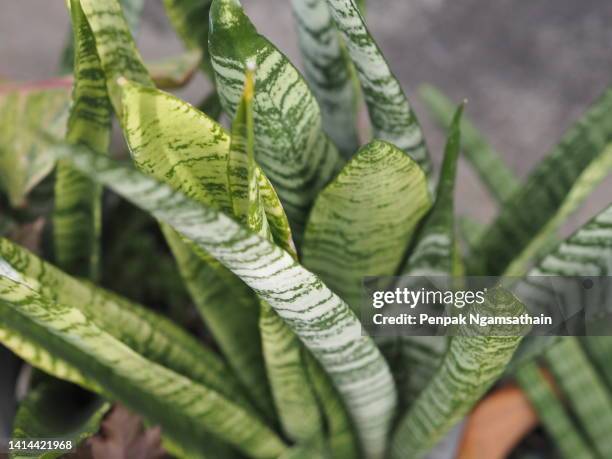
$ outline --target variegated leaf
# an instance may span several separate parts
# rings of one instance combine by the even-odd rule
[[[359,147],[359,137],[357,131],[357,117],[359,97],[352,76],[353,69],[330,13],[326,0],[292,0],[291,2],[298,31],[299,44],[302,56],[305,77],[320,106],[324,129],[346,159],[350,159]]]
[[[517,381],[536,411],[544,427],[553,438],[556,445],[565,459],[595,459],[595,456],[579,430],[566,411],[562,403],[558,398],[550,384],[535,363],[529,363],[519,368],[516,374]]]
[[[280,422],[286,435],[294,441],[302,442],[309,441],[322,431],[322,421],[316,399],[308,379],[300,341],[268,303],[261,301],[259,324],[264,359],[271,388]],[[245,85],[242,98],[232,124],[232,136],[228,162],[228,174],[230,186],[230,196],[235,217],[254,232],[269,240],[273,240],[258,184],[257,167],[254,157],[254,131],[252,106],[254,94],[254,69],[248,68],[246,72]],[[273,205],[280,214],[285,215],[278,199]],[[289,252],[296,258],[296,252]]]
[[[252,457],[259,458],[270,458],[281,454],[286,448],[282,441],[266,426],[250,413],[213,390],[146,359],[99,327],[77,308],[53,302],[25,286],[6,277],[0,277],[0,321],[11,329],[20,333],[37,346],[43,346],[53,355],[62,358],[89,378],[95,380],[109,397],[119,400],[130,408],[142,414],[147,421],[161,426],[169,437],[180,444],[195,457],[206,456],[207,440],[211,434],[227,442]]]
[[[173,96],[123,79],[118,89],[122,105],[122,127],[134,161],[140,169],[179,190],[201,203],[214,206],[232,214],[232,207],[227,169],[230,138],[221,126],[188,104]],[[267,386],[258,328],[258,301],[244,283],[201,249],[198,254],[167,226],[161,226],[176,259],[178,266],[197,307],[226,356],[262,411],[270,415],[272,403]],[[233,291],[232,304],[228,306],[227,291]]]
[[[431,167],[429,156],[421,128],[397,79],[393,74],[384,58],[380,49],[370,34],[357,5],[353,0],[327,0],[333,18],[347,45],[348,51],[357,71],[374,131],[374,137],[390,142],[410,155],[429,174]]]
[[[245,407],[249,406],[236,379],[226,366],[216,355],[204,348],[193,338],[180,329],[172,322],[153,312],[109,292],[73,278],[40,259],[30,252],[5,239],[0,239],[0,260],[4,268],[1,274],[22,283],[51,301],[76,308],[99,327],[143,356],[233,398]],[[73,378],[61,378],[76,382]]]
[[[362,293],[362,279],[366,276],[391,276],[396,272],[417,225],[431,206],[426,176],[418,165],[393,145],[380,141],[373,141],[359,151],[334,180],[317,197],[309,218],[302,247],[304,265],[317,274],[357,312]]]
[[[201,205],[157,181],[106,157],[96,154],[85,148],[56,145],[55,152],[61,156],[68,155],[76,167],[101,183],[106,185],[136,205],[148,211],[159,220],[170,225],[177,231],[211,254],[255,290],[261,299],[269,303],[288,324],[325,368],[342,396],[358,432],[367,457],[381,457],[385,448],[385,440],[393,416],[397,396],[389,368],[371,338],[362,335],[359,321],[346,304],[323,284],[320,279],[299,265],[289,254],[270,242],[245,229],[232,219],[210,207]]]
[[[211,22],[213,26],[209,39],[209,47],[218,90],[224,110],[233,118],[239,103],[244,83],[244,68],[247,62],[255,62],[257,91],[254,100],[255,158],[276,189],[290,220],[296,241],[300,241],[307,215],[314,199],[322,187],[326,185],[340,167],[342,161],[336,149],[323,132],[319,108],[306,83],[296,69],[271,43],[258,33],[244,12],[238,0],[216,0],[211,7]]]
[[[506,204],[496,219],[484,234],[470,264],[470,273],[493,275],[504,273],[509,276],[524,274],[530,261],[541,254],[542,248],[549,246],[552,237],[568,215],[578,207],[594,188],[612,169],[612,90],[607,90],[579,121],[563,138],[561,142],[551,153],[531,174],[523,186]]]
[[[64,162],[59,161],[55,185],[53,222],[55,255],[58,265],[71,273],[82,277],[97,278],[100,253],[99,240],[101,229],[101,187],[90,180]],[[70,10],[76,50],[74,67],[75,75],[70,113],[66,138],[68,142],[82,144],[100,153],[106,153],[109,147],[111,130],[111,108],[106,89],[104,77],[97,54],[93,37],[78,0],[70,0]]]
[[[407,459],[423,457],[472,407],[501,374],[521,340],[523,331],[520,326],[501,326],[497,332],[491,330],[490,334],[477,325],[466,325],[459,328],[456,335],[451,338],[448,351],[432,379],[421,394],[400,421],[392,440],[392,459]],[[502,289],[488,289],[483,305],[473,304],[471,312],[485,315],[517,317],[525,313],[525,308],[513,295]]]

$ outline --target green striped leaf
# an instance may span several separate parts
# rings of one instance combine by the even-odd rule
[[[581,348],[577,339],[573,337],[565,337],[548,349],[545,356],[558,384],[568,400],[587,435],[590,439],[594,448],[601,457],[610,457],[612,453],[612,404],[612,398],[609,392],[589,362],[587,357]]]
[[[456,111],[450,126],[450,130],[445,150],[444,158],[437,188],[435,203],[425,220],[410,254],[401,270],[402,274],[415,276],[430,275],[440,275],[444,276],[452,274],[456,248],[454,209],[454,193],[458,160],[461,144],[461,120],[464,107],[462,103]]]
[[[109,95],[116,112],[120,114],[121,105],[117,93],[117,80],[121,77],[149,86],[153,84],[151,79],[137,49],[118,0],[79,0],[84,13],[94,38],[98,57],[105,76]]]
[[[507,202],[497,218],[483,236],[470,264],[470,273],[493,275],[504,273],[508,275],[521,275],[525,273],[528,262],[540,254],[543,247],[547,247],[551,238],[567,216],[577,208],[594,188],[612,170],[612,90],[608,90],[564,137],[561,142],[528,178],[523,187]]]
[[[522,329],[518,326],[503,326],[496,331],[492,329],[489,335],[476,325],[467,325],[459,328],[456,335],[451,338],[448,351],[432,379],[425,389],[400,421],[392,440],[392,458],[405,459],[422,457],[469,411],[501,374],[521,340]],[[472,313],[501,316],[519,316],[526,312],[524,307],[512,294],[502,289],[488,289],[483,305],[473,305]],[[508,336],[494,336],[502,333]]]
[[[612,357],[612,338],[609,336],[589,336],[581,338],[581,343],[593,364],[601,375],[607,385],[608,389],[612,390],[612,367],[610,364]]]
[[[169,94],[122,79],[118,89],[122,104],[122,126],[133,159],[138,168],[188,195],[198,202],[220,208],[231,214],[232,207],[227,169],[230,138],[221,126],[185,102]],[[162,224],[162,229],[171,248],[182,276],[198,309],[234,370],[251,393],[254,401],[264,413],[271,413],[272,402],[267,386],[258,328],[258,301],[247,286],[206,252],[187,245],[172,229]],[[233,309],[228,308],[227,291],[232,291]]]
[[[249,406],[242,394],[242,389],[232,374],[217,356],[205,348],[170,321],[155,313],[109,292],[74,278],[40,259],[30,252],[5,239],[0,239],[0,260],[4,268],[2,274],[22,283],[51,301],[77,308],[100,328],[148,359],[152,360],[192,379],[213,388],[219,392],[235,399],[245,407]]]
[[[44,439],[59,439],[72,442],[73,447],[77,446],[83,441],[96,433],[103,418],[110,408],[111,404],[97,397],[81,393],[74,387],[62,382],[50,380],[42,382],[29,391],[25,399],[21,401],[13,422],[13,430],[11,436],[13,440]],[[50,451],[37,456],[38,459],[54,459],[63,455],[62,451]],[[12,459],[31,459],[32,455],[13,454]]]
[[[359,137],[357,131],[357,113],[359,97],[352,76],[352,65],[338,33],[325,0],[292,0],[291,3],[297,27],[299,43],[304,67],[304,76],[320,106],[324,129],[346,159],[350,159],[359,147]]]
[[[342,35],[357,72],[373,128],[374,137],[392,143],[410,155],[428,174],[431,169],[429,156],[421,128],[397,79],[393,74],[384,58],[380,49],[370,34],[358,7],[353,0],[327,0],[329,8],[338,29]]]
[[[394,146],[382,141],[373,141],[359,151],[334,180],[318,196],[311,212],[305,233],[303,247],[303,264],[317,274],[357,312],[362,294],[362,280],[364,276],[391,276],[396,272],[417,225],[431,206],[426,177],[419,165]]]
[[[463,152],[465,157],[476,171],[488,190],[498,202],[503,203],[521,186],[519,180],[515,175],[504,163],[500,154],[496,152],[468,118],[464,117],[461,124]],[[441,91],[430,85],[423,85],[419,90],[419,95],[429,110],[432,117],[441,127],[445,128],[450,125],[455,111],[455,105]]]
[[[361,335],[361,326],[357,318],[343,301],[329,290],[318,278],[295,262],[291,255],[270,242],[247,230],[230,218],[212,208],[201,205],[155,180],[112,160],[83,148],[57,145],[54,153],[61,155],[69,155],[76,167],[167,224],[216,258],[258,293],[260,298],[270,304],[300,338],[330,375],[351,415],[366,453],[370,457],[379,457],[384,450],[385,440],[394,411],[396,394],[389,368],[371,338]]]
[[[529,363],[520,367],[516,374],[517,381],[536,411],[546,430],[551,436],[565,459],[594,459],[595,457],[588,445],[582,437],[580,432],[568,415],[563,406],[551,388],[550,384],[542,374],[535,363]]]
[[[61,80],[41,82],[31,85],[22,85],[0,84],[0,186],[7,195],[12,206],[16,207],[24,205],[27,194],[45,177],[50,173],[54,165],[54,159],[46,153],[48,144],[44,134],[56,137],[62,137],[65,131],[70,95],[70,84]]]
[[[297,242],[301,239],[307,215],[314,199],[321,188],[329,182],[342,164],[336,149],[323,132],[319,108],[306,83],[292,64],[267,40],[259,34],[245,14],[238,0],[216,0],[211,7],[211,22],[213,26],[209,40],[210,52],[218,90],[224,110],[233,118],[239,104],[244,84],[244,69],[247,61],[256,64],[256,79],[257,91],[254,98],[255,158],[276,189],[289,218]]]
[[[217,392],[144,358],[97,326],[76,308],[50,301],[25,286],[3,276],[0,280],[0,318],[3,324],[21,333],[39,346],[45,346],[50,352],[82,371],[84,375],[96,381],[111,398],[119,400],[131,409],[140,413],[152,424],[159,424],[168,436],[180,444],[195,457],[201,457],[207,448],[206,441],[211,433],[254,458],[270,458],[281,454],[286,448],[280,439],[255,417]]]
[[[58,265],[67,271],[80,277],[97,278],[100,253],[99,242],[101,227],[101,187],[79,172],[74,170],[65,162],[60,161],[58,165],[55,186],[53,224],[55,257]],[[111,130],[111,108],[102,71],[91,31],[81,9],[79,0],[71,0],[70,10],[76,50],[75,57],[75,76],[66,139],[69,143],[83,144],[100,153],[106,153],[109,147]]]
[[[208,50],[209,20],[209,13],[212,0],[163,0],[164,6],[169,19],[173,27],[188,49],[200,51],[202,57],[200,64],[203,71],[212,77],[212,70],[210,64],[210,58]]]
[[[309,383],[303,358],[302,345],[294,334],[268,303],[261,301],[259,324],[264,358],[268,376],[278,415],[284,431],[290,439],[300,442],[310,441],[321,429],[321,418],[315,397]],[[254,232],[271,241],[273,240],[258,185],[257,168],[254,157],[254,132],[252,107],[254,92],[254,69],[248,68],[246,72],[245,86],[239,106],[232,124],[232,137],[228,162],[228,173],[234,216]],[[279,200],[272,204],[284,215]],[[292,256],[297,260],[297,254],[293,251]],[[285,217],[285,228],[289,228]]]

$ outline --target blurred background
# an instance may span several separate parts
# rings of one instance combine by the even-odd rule
[[[612,1],[606,0],[368,0],[367,17],[370,28],[404,87],[424,127],[432,155],[439,162],[444,143],[443,133],[431,122],[418,98],[418,88],[423,82],[435,85],[457,102],[465,98],[469,100],[467,113],[512,169],[522,178],[555,145],[565,131],[612,81]],[[63,0],[3,0],[0,18],[0,78],[19,80],[45,79],[57,75],[60,57],[68,32],[68,14]],[[241,0],[259,30],[300,66],[296,37],[288,0]],[[183,49],[181,44],[167,21],[161,0],[146,0],[138,41],[140,49],[146,60],[175,55]],[[495,205],[471,170],[463,163],[459,173],[457,204],[459,213],[473,216],[482,221],[489,221],[496,213]],[[568,232],[611,202],[612,179],[608,179],[571,220],[563,233]],[[199,102],[208,91],[209,85],[202,76],[197,76],[179,95],[191,102]],[[0,433],[9,426],[1,425],[12,409],[12,397],[1,399],[13,391],[0,385]],[[16,373],[16,362],[6,363],[0,348],[0,374]],[[0,378],[1,385],[12,378]]]

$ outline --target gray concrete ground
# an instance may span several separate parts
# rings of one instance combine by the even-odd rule
[[[429,121],[417,98],[416,89],[425,81],[439,86],[456,100],[469,99],[468,113],[518,174],[525,176],[533,165],[553,146],[567,127],[610,82],[612,75],[612,3],[607,0],[369,0],[368,17],[370,27],[415,106],[424,125],[434,157],[439,161],[444,139]],[[54,75],[68,24],[63,0],[4,0],[0,24],[0,75],[16,78],[34,79]],[[242,0],[257,26],[296,63],[299,59],[288,0]],[[144,56],[148,58],[163,57],[180,50],[181,46],[167,22],[160,0],[147,0],[139,41]],[[461,167],[458,202],[460,211],[485,219],[491,218],[495,211],[494,205],[468,168]],[[573,226],[609,203],[612,192],[612,182],[608,181],[573,221]],[[197,101],[205,91],[206,81],[198,77],[182,95],[188,99]]]

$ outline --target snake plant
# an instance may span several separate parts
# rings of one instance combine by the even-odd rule
[[[165,449],[175,457],[230,458],[422,458],[459,422],[499,379],[517,378],[565,457],[610,457],[612,450],[611,346],[605,338],[561,339],[517,362],[513,357],[523,344],[520,336],[478,336],[467,326],[452,337],[376,339],[363,332],[358,314],[364,276],[435,275],[609,275],[612,264],[612,206],[604,210],[567,240],[560,243],[556,231],[612,168],[612,91],[605,92],[524,182],[515,177],[462,112],[431,86],[422,95],[434,118],[449,130],[441,168],[435,172],[416,113],[365,23],[365,6],[352,0],[291,0],[305,73],[257,30],[238,0],[163,0],[166,11],[189,53],[159,64],[145,64],[133,40],[143,0],[67,0],[72,29],[62,68],[74,74],[33,87],[13,83],[0,85],[0,182],[5,198],[7,226],[20,226],[33,191],[53,180],[49,240],[36,253],[5,237],[0,240],[0,343],[38,370],[14,420],[14,439],[54,437],[81,443],[95,432],[113,403],[121,403],[141,416],[147,425],[160,425]],[[456,173],[461,149],[499,204],[499,216],[487,227],[457,219],[454,208]],[[136,284],[152,279],[178,278],[177,294],[152,295],[161,306],[146,305],[147,294],[121,296],[118,277],[132,276],[142,260]],[[211,80],[214,91],[199,108],[163,90],[183,84],[197,67]],[[509,292],[490,290],[482,308],[520,316],[525,307]],[[129,152],[129,160],[111,140],[113,119],[117,120]],[[567,400],[567,408],[541,375],[547,366]],[[369,126],[357,122],[362,103],[367,108]],[[69,404],[76,389],[89,402]],[[455,228],[470,228],[463,239]],[[219,122],[219,103],[227,122]]]

